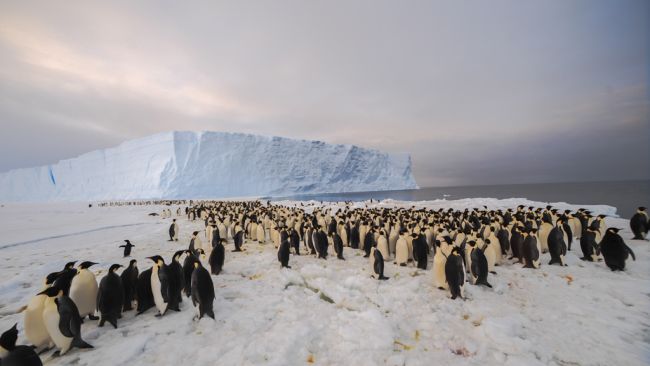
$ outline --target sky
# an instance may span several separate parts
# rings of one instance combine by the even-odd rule
[[[642,179],[650,179],[650,95],[649,90],[650,2],[646,0],[432,1],[67,1],[0,1],[0,171],[48,164],[92,150],[114,146],[126,140],[168,130],[221,131],[242,132],[358,145],[390,152],[410,152],[414,174],[419,186],[433,186]]]

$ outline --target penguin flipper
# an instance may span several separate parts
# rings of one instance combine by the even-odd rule
[[[636,258],[634,253],[630,247],[626,244],[624,244],[626,249],[627,249],[630,254],[632,257],[635,262],[636,260]]]

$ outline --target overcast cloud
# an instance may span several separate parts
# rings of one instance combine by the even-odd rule
[[[52,163],[90,150],[113,146],[124,140],[168,130],[205,130],[232,131],[355,144],[392,152],[411,152],[419,186],[650,178],[650,110],[649,93],[650,1],[635,1],[512,1],[465,1],[230,1],[226,2],[94,1],[1,1],[0,14],[0,171]]]

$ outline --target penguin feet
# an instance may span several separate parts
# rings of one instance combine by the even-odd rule
[[[98,320],[99,318],[99,317],[92,315],[88,315],[88,318],[91,320]]]
[[[490,271],[491,274],[496,275],[497,275],[497,272],[495,271]]]
[[[52,355],[52,358],[57,358],[61,356],[61,354],[60,350],[55,351]]]

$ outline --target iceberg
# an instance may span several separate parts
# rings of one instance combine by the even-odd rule
[[[410,154],[391,154],[356,146],[237,133],[171,131],[124,142],[117,147],[94,151],[47,166],[12,170],[0,174],[0,201],[9,202],[76,201],[143,199],[176,199],[281,196],[297,194],[330,193],[410,189],[418,188],[412,173]]]

